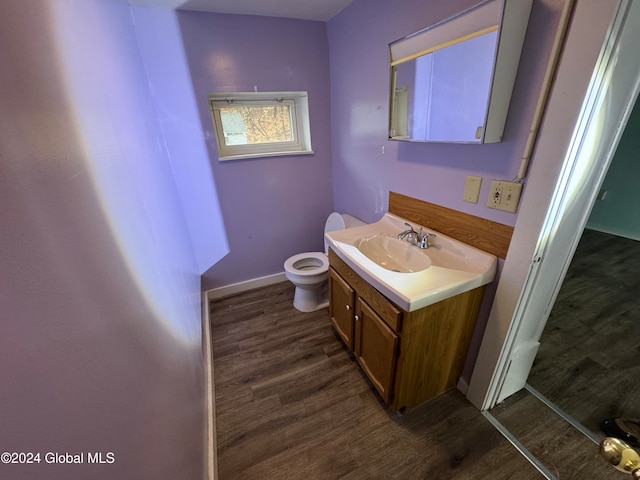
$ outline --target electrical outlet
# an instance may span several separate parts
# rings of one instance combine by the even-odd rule
[[[522,189],[522,183],[504,181],[492,180],[490,190],[487,207],[502,210],[513,213],[515,213],[517,209]]]
[[[467,176],[463,196],[463,200],[467,202],[474,203],[478,203],[478,201],[482,179],[482,177],[476,176]]]

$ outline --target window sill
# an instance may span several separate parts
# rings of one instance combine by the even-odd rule
[[[288,151],[276,152],[262,153],[248,154],[225,156],[219,156],[219,161],[226,161],[246,159],[259,158],[281,156],[308,155],[314,154],[314,150],[305,150],[303,151]]]

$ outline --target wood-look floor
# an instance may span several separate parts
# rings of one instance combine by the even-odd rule
[[[640,418],[640,242],[585,229],[541,339],[541,346],[527,382],[563,410],[597,435],[603,435],[599,428],[600,422],[608,416],[623,415]]]
[[[400,417],[386,408],[331,329],[326,309],[311,313],[300,313],[292,307],[293,286],[287,282],[211,302],[219,475],[220,480],[243,479],[251,480],[398,479],[537,479],[544,478],[459,392],[452,390]]]
[[[522,390],[491,410],[491,414],[536,458],[553,475],[560,480],[614,480],[619,476],[621,480],[625,480],[625,475],[617,472],[599,456],[599,446],[527,391]]]

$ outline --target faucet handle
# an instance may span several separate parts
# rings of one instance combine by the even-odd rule
[[[419,246],[424,249],[430,248],[429,242],[429,238],[432,237],[432,238],[437,236],[436,234],[430,233],[426,233],[422,236],[422,227],[420,231],[421,234],[419,238],[420,243]]]
[[[407,236],[407,241],[412,242],[414,242],[418,240],[418,238],[416,238],[418,234],[415,230],[412,225],[406,222],[405,221],[404,225],[410,228],[398,234],[398,239],[403,239]],[[414,236],[415,233],[415,238]]]

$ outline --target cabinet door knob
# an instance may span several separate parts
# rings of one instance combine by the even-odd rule
[[[347,311],[350,310],[350,305],[348,304],[347,303],[346,308]]]
[[[360,320],[358,315],[354,315],[356,316],[354,318],[356,322]]]

